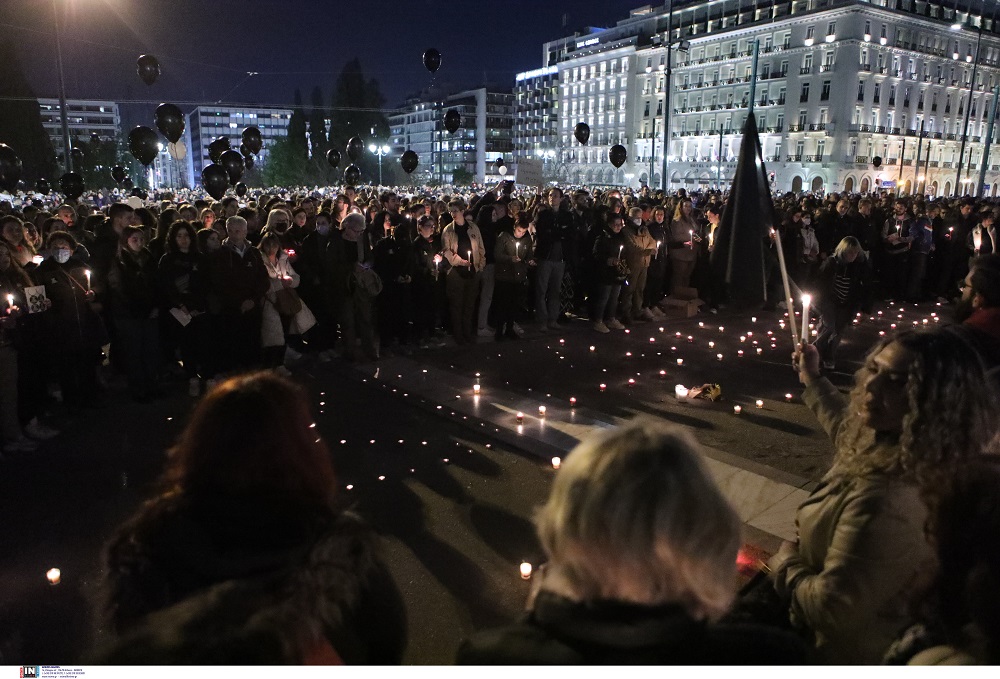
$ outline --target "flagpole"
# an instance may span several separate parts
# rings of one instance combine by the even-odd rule
[[[994,129],[994,125],[997,114],[998,102],[1000,98],[1000,86],[996,86],[993,91],[993,98],[986,137],[983,156],[981,160],[981,167],[978,186],[976,193],[977,198],[982,196],[990,150]]]

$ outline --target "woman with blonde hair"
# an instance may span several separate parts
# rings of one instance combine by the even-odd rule
[[[833,466],[797,511],[798,540],[785,543],[768,564],[776,592],[785,603],[791,625],[812,636],[823,660],[838,664],[877,663],[897,634],[911,622],[909,605],[914,588],[934,566],[934,556],[925,534],[929,499],[954,482],[960,469],[995,445],[997,431],[996,400],[977,354],[956,332],[946,329],[934,331],[908,331],[879,342],[869,353],[847,400],[819,371],[819,351],[806,344],[799,355],[800,380],[807,386],[803,397],[836,445]]]
[[[534,578],[536,587],[525,619],[515,625],[478,634],[459,648],[458,662],[468,664],[757,664],[803,663],[805,653],[797,639],[783,632],[750,625],[717,625],[735,597],[737,551],[740,544],[740,520],[703,467],[695,441],[685,431],[650,420],[640,420],[582,442],[562,464],[547,502],[536,515],[537,533],[549,561]]]

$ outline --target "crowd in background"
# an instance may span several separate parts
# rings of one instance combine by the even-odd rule
[[[143,403],[162,395],[164,376],[185,377],[191,397],[206,392],[171,456],[161,493],[120,530],[108,551],[107,613],[123,639],[100,658],[107,662],[393,663],[404,655],[406,622],[399,591],[380,560],[373,532],[336,500],[329,452],[315,431],[303,393],[284,377],[303,359],[375,361],[383,354],[440,346],[448,334],[459,347],[485,339],[509,341],[583,318],[599,334],[666,317],[670,298],[700,298],[707,314],[727,304],[710,262],[717,227],[726,216],[725,195],[552,189],[517,193],[503,183],[483,192],[264,191],[212,202],[182,191],[147,202],[0,204],[0,411],[5,453],[24,452],[59,434],[44,418],[54,398],[74,409],[101,407],[109,374],[123,374],[131,397]],[[761,235],[769,274],[767,308],[784,306],[775,250],[780,242],[795,289],[814,293],[819,337],[797,351],[804,398],[834,442],[834,465],[798,511],[798,541],[784,544],[767,565],[768,574],[738,598],[733,585],[740,522],[699,461],[697,443],[675,429],[643,421],[584,443],[569,456],[536,523],[549,562],[537,578],[524,621],[474,636],[459,650],[459,662],[486,663],[956,663],[1000,662],[1000,563],[994,537],[1000,527],[996,373],[1000,358],[1000,254],[995,253],[995,206],[987,200],[778,196],[773,231]],[[847,399],[827,379],[844,326],[878,300],[955,302],[956,326],[887,336],[870,351]]]

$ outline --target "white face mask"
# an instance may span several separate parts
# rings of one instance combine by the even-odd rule
[[[809,226],[811,223],[811,219],[809,218],[803,218],[802,220],[802,224],[805,226]]]
[[[316,225],[316,230],[319,234],[324,236],[328,234],[330,230],[330,225],[328,224]]]
[[[72,253],[68,250],[64,249],[57,249],[54,254],[54,257],[58,263],[63,264],[67,262],[71,256]]]

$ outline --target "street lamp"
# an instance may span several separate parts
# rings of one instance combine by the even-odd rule
[[[65,81],[63,69],[61,42],[61,34],[59,28],[59,11],[58,0],[53,0],[54,24],[59,84],[60,118],[63,138],[64,156],[64,163],[67,172],[72,172],[73,168],[68,123],[67,102],[65,92]]]
[[[983,33],[983,29],[985,21],[984,12],[984,2],[981,3],[980,19],[978,29],[978,34],[974,56],[972,75],[970,82],[968,102],[966,109],[966,114],[962,134],[962,140],[960,148],[956,181],[956,194],[958,194],[963,166],[964,154],[966,146],[968,134],[968,130],[973,102],[973,98],[976,86],[976,78],[979,59],[979,55]],[[957,22],[951,26],[951,30],[956,31],[961,30],[963,24]]]
[[[370,152],[377,155],[379,160],[379,185],[382,186],[382,158],[390,152],[390,147],[386,145],[377,145],[373,143],[368,146]]]

